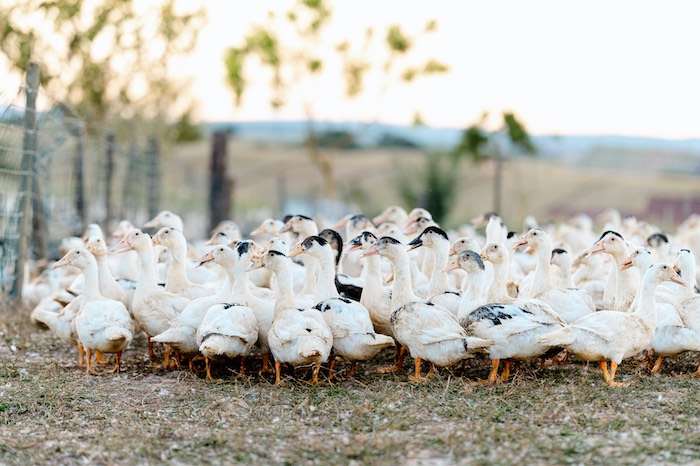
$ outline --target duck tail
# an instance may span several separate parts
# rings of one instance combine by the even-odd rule
[[[116,326],[112,326],[105,329],[105,336],[108,340],[113,341],[124,341],[132,339],[132,333],[127,329],[122,327]]]
[[[484,339],[476,337],[468,337],[463,339],[463,344],[464,348],[468,353],[481,352],[486,352],[487,349],[495,343],[493,340]]]
[[[556,347],[565,346],[570,344],[575,340],[575,336],[570,326],[566,326],[558,330],[542,335],[538,336],[536,339],[538,343],[551,347]]]

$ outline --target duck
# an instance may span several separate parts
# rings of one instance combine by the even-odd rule
[[[461,299],[461,295],[452,285],[448,273],[444,270],[447,265],[449,257],[449,251],[451,245],[446,232],[438,227],[434,226],[429,226],[422,231],[422,233],[408,243],[410,251],[423,246],[429,248],[433,254],[433,268],[426,297],[429,301],[446,309],[456,316]]]
[[[32,310],[30,318],[32,323],[43,328],[47,328],[62,341],[76,347],[78,355],[79,366],[84,366],[85,364],[83,347],[78,338],[74,320],[80,308],[82,297],[79,295],[63,306],[51,297],[46,298],[46,302],[42,301]]]
[[[320,311],[311,307],[299,307],[295,300],[292,284],[292,278],[289,266],[290,259],[285,255],[277,251],[271,250],[265,253],[247,269],[252,270],[261,267],[270,268],[275,274],[278,286],[273,319],[268,335],[268,343],[275,361],[275,385],[282,385],[281,376],[281,363],[291,364],[293,367],[314,365],[312,383],[318,384],[321,365],[328,360],[333,344],[333,334]]]
[[[85,248],[77,248],[72,250],[61,259],[54,264],[54,268],[70,265],[79,268],[85,277],[83,293],[81,295],[80,308],[75,317],[75,325],[77,336],[86,353],[85,359],[86,369],[89,374],[96,374],[92,365],[93,351],[116,354],[116,361],[113,373],[119,373],[122,353],[129,345],[133,339],[134,323],[123,302],[103,297],[99,290],[97,262],[92,254]]]
[[[132,313],[141,328],[147,336],[149,347],[149,357],[153,360],[154,356],[151,338],[166,331],[175,317],[192,301],[187,298],[161,289],[157,284],[154,254],[151,237],[146,233],[138,229],[134,229],[122,238],[120,242],[113,246],[111,252],[119,253],[134,250],[138,253],[141,270],[131,304]],[[162,367],[169,367],[172,348],[166,346]]]
[[[136,283],[129,280],[116,280],[112,273],[107,259],[108,255],[108,249],[104,238],[97,236],[91,236],[86,239],[85,243],[85,247],[93,256],[97,262],[98,270],[98,281],[101,293],[104,297],[121,301],[129,310],[131,303]]]
[[[659,294],[663,285],[659,285],[655,293],[657,316],[657,324],[655,332],[649,347],[658,357],[650,372],[654,374],[660,370],[663,362],[666,358],[675,356],[688,351],[700,351],[700,332],[685,326],[676,308],[669,301],[659,302]],[[623,269],[634,267],[641,271],[647,270],[653,265],[654,261],[651,251],[643,247],[639,247],[622,264]],[[638,293],[628,312],[632,312],[638,305],[640,294]]]
[[[531,229],[524,237],[516,243],[514,247],[529,246],[537,253],[537,264],[530,288],[522,291],[520,297],[537,299],[545,302],[550,306],[567,322],[572,322],[585,315],[595,311],[595,305],[590,297],[583,290],[573,289],[560,290],[553,287],[551,279],[551,266],[552,244],[548,233],[540,229]]]
[[[177,229],[179,231],[184,232],[184,223],[181,217],[175,213],[169,210],[162,210],[154,217],[143,225],[144,228],[159,228],[169,227]]]
[[[318,236],[310,236],[300,243],[290,252],[289,257],[293,257],[300,254],[308,254],[320,263],[316,295],[319,301],[315,306],[322,314],[333,334],[333,349],[334,357],[331,361],[331,370],[328,377],[332,377],[332,371],[336,356],[349,361],[352,365],[347,377],[350,378],[354,376],[357,363],[367,361],[373,358],[383,349],[394,345],[394,340],[390,336],[375,333],[373,325],[368,311],[360,302],[341,297],[336,288],[334,280],[335,275],[332,249],[326,240]]]
[[[363,231],[374,229],[374,225],[370,219],[363,214],[352,214],[344,217],[333,226],[331,230],[335,230],[345,229],[345,238],[350,239],[355,237]],[[341,274],[351,277],[359,277],[362,272],[362,267],[359,258],[359,252],[347,251],[340,250],[339,261],[337,268]],[[357,298],[351,297],[351,299],[359,300],[359,294]],[[319,236],[324,237],[320,232]]]
[[[487,379],[475,382],[475,384],[491,384],[508,380],[512,361],[532,360],[546,354],[552,347],[538,342],[536,338],[540,335],[562,328],[565,323],[555,315],[549,318],[545,315],[537,315],[527,309],[514,304],[504,303],[483,303],[483,291],[485,268],[481,256],[474,251],[467,250],[460,253],[447,269],[460,267],[469,274],[470,289],[464,295],[459,314],[459,322],[469,335],[494,342],[489,348],[489,356],[492,364],[491,371]],[[499,379],[498,374],[501,360],[505,361],[505,367]],[[501,244],[500,249],[506,249]]]
[[[311,236],[318,235],[318,227],[312,219],[303,215],[293,215],[288,219],[280,233],[290,232],[296,234],[298,239],[297,242]],[[305,271],[303,287],[299,293],[301,295],[314,295],[318,274],[318,262],[310,257],[302,256],[301,258]]]
[[[206,381],[212,381],[210,361],[213,358],[223,358],[232,359],[241,356],[241,366],[240,376],[245,376],[245,359],[258,339],[258,325],[253,311],[250,307],[234,302],[228,302],[210,306],[196,332],[196,340],[199,346],[200,353],[205,357],[206,367]]]
[[[258,250],[256,243],[251,240],[242,240],[234,249],[235,256],[234,273],[234,286],[232,300],[250,307],[253,311],[258,327],[258,337],[256,343],[262,355],[262,364],[261,373],[266,373],[270,371],[269,363],[271,354],[268,339],[269,332],[274,316],[275,300],[257,296],[252,293],[248,277],[248,268],[257,254]]]
[[[656,287],[664,281],[673,281],[682,285],[686,285],[670,265],[659,263],[648,269],[643,277],[640,290],[639,305],[633,313],[610,310],[604,310],[586,315],[556,331],[537,337],[538,342],[546,345],[562,347],[584,361],[598,362],[605,381],[610,387],[616,388],[629,386],[629,384],[615,381],[616,371],[622,360],[636,355],[647,348],[653,338],[657,322],[657,315],[654,294]],[[608,361],[611,365],[608,373]]]
[[[215,263],[224,270],[225,278],[218,291],[214,295],[206,296],[192,300],[186,305],[182,311],[171,320],[168,328],[163,332],[153,337],[151,341],[165,344],[173,349],[181,356],[191,357],[198,355],[200,344],[197,340],[196,333],[202,322],[209,308],[219,303],[224,303],[229,301],[233,292],[233,285],[234,281],[233,268],[235,264],[234,253],[229,247],[222,245],[217,245],[207,253],[198,259],[198,266],[202,266],[208,263]],[[190,357],[190,369],[193,369],[193,359]],[[208,379],[211,377],[208,370]]]
[[[406,221],[408,217],[408,214],[405,209],[397,205],[392,205],[387,207],[379,214],[372,219],[373,225],[380,225],[384,223],[388,222],[392,223],[396,225],[403,225]]]
[[[257,241],[263,240],[278,236],[280,232],[284,227],[285,223],[280,220],[272,218],[267,218],[261,222],[259,226],[250,232],[250,237],[258,237]]]
[[[338,272],[340,263],[340,258],[347,254],[351,254],[355,255],[354,251],[344,249],[341,235],[335,230],[327,228],[319,232],[318,236],[326,240],[334,251],[335,265],[336,271],[334,281],[339,294],[343,297],[356,301],[360,301],[364,282],[360,277],[352,277],[344,273]]]
[[[492,345],[493,341],[468,336],[452,313],[415,295],[412,288],[410,276],[409,257],[404,245],[392,237],[381,237],[374,246],[364,252],[365,257],[376,253],[390,260],[394,268],[394,280],[392,292],[392,306],[391,325],[396,341],[408,350],[414,359],[414,374],[409,376],[409,380],[417,382],[426,382],[435,371],[435,366],[445,367],[472,356],[477,352],[482,352]],[[421,363],[424,359],[432,365],[426,377],[421,376]]]
[[[622,271],[622,263],[629,257],[630,253],[629,248],[622,235],[613,230],[609,230],[604,232],[596,243],[587,250],[587,255],[593,255],[601,253],[609,254],[613,259],[603,297],[603,305],[605,309],[618,310],[628,310],[633,301],[639,285],[640,279],[639,273],[636,269],[628,268]]]
[[[153,236],[152,240],[153,246],[162,246],[166,248],[170,251],[170,263],[166,277],[166,291],[183,296],[191,300],[208,296],[212,296],[215,292],[212,288],[191,282],[187,275],[187,241],[181,231],[173,227],[163,227]]]

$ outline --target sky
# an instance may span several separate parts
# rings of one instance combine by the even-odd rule
[[[698,61],[700,4],[693,1],[604,1],[568,2],[556,0],[425,1],[409,0],[376,0],[330,1],[334,16],[320,47],[326,71],[322,78],[297,89],[282,110],[272,110],[268,104],[270,97],[266,74],[254,65],[250,70],[248,87],[242,107],[235,107],[232,93],[225,83],[224,52],[227,47],[239,45],[253,24],[265,24],[269,10],[282,14],[294,4],[294,0],[202,0],[209,17],[194,55],[177,62],[176,73],[193,80],[191,89],[198,103],[196,115],[203,120],[296,120],[305,118],[302,99],[312,99],[315,118],[322,120],[378,121],[410,125],[417,111],[430,126],[462,128],[474,122],[486,110],[494,123],[502,111],[514,111],[533,134],[611,134],[679,139],[700,137],[700,65]],[[339,60],[332,46],[347,38],[358,48],[369,25],[379,31],[391,24],[398,24],[410,34],[418,34],[430,18],[438,22],[437,32],[420,38],[412,55],[414,65],[432,57],[450,66],[448,74],[425,78],[410,85],[392,83],[387,86],[380,72],[370,73],[362,96],[349,102],[344,96]],[[383,60],[380,47],[372,47],[365,56],[377,66]],[[284,36],[285,43],[294,44],[293,37]]]

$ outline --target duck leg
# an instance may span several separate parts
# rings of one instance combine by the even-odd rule
[[[353,361],[351,364],[351,368],[346,377],[348,379],[353,378],[355,374],[357,362]]]
[[[239,376],[241,377],[245,377],[245,368],[246,356],[241,356],[240,367],[240,371]]]
[[[599,361],[599,367],[601,368],[605,382],[609,384],[610,380],[610,375],[608,371],[607,365],[607,361]]]
[[[107,364],[110,362],[108,358],[105,358],[103,353],[99,350],[95,350],[95,355],[94,362],[98,364],[103,364],[101,365]]]
[[[654,365],[651,370],[651,374],[657,373],[660,369],[664,358],[663,356],[659,355]]]
[[[336,360],[335,356],[331,356],[329,364],[329,370],[328,377],[330,380],[333,376],[335,363],[336,363]]]
[[[430,367],[428,372],[426,375],[426,379],[430,379],[434,374],[436,370],[435,367],[436,366],[432,363],[430,363]]]
[[[630,386],[630,383],[617,382],[614,380],[616,371],[618,367],[617,363],[611,360],[610,365],[610,373],[608,383],[609,386],[615,388],[626,387]]]
[[[492,367],[489,375],[487,379],[483,380],[479,380],[471,383],[472,385],[479,386],[484,385],[493,384],[497,383],[498,379],[498,372],[500,364],[500,359],[492,359],[491,363]]]
[[[151,359],[152,362],[155,357],[153,345],[153,343],[151,339],[151,336],[147,335],[148,349],[148,354],[150,361]]]
[[[121,359],[122,351],[120,351],[116,353],[116,360],[115,367],[109,372],[114,373],[119,373],[120,371],[120,363]]]
[[[421,376],[421,358],[417,356],[414,360],[415,370],[414,375],[409,376],[408,378],[410,381],[419,382],[427,382],[429,378]]]
[[[284,385],[281,381],[281,362],[277,360],[275,360],[275,385]]]
[[[404,363],[405,355],[407,351],[406,347],[402,346],[397,343],[396,346],[396,352],[395,356],[394,365],[392,366],[378,369],[377,372],[382,373],[394,372],[400,370]]]
[[[208,357],[205,356],[205,368],[206,372],[205,381],[210,382],[214,380],[211,375],[210,369],[211,369],[210,365],[210,361]]]
[[[79,359],[79,366],[81,367],[85,365],[84,352],[84,348],[81,342],[76,342]]]
[[[321,366],[321,362],[317,362],[319,363],[315,363],[315,366],[313,372],[312,384],[318,384],[319,380],[319,374]]]
[[[262,364],[261,373],[264,374],[269,373],[271,370],[269,362],[270,357],[270,353],[266,353],[262,355]]]
[[[86,372],[92,375],[97,375],[93,368],[91,363],[92,359],[92,349],[90,348],[86,348]]]
[[[508,381],[510,374],[510,368],[512,363],[512,359],[507,359],[504,364],[504,368],[501,374],[501,381],[505,383],[506,382]]]

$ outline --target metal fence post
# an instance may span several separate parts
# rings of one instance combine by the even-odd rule
[[[32,202],[31,203],[32,181],[36,174],[37,137],[36,132],[36,103],[39,86],[39,68],[37,63],[32,62],[28,64],[26,79],[26,101],[21,169],[22,174],[20,186],[21,205],[21,220],[19,244],[17,262],[15,269],[16,273],[12,294],[16,305],[21,305],[22,291],[31,230]]]
[[[112,204],[111,196],[112,192],[112,187],[114,176],[114,155],[116,142],[114,133],[109,133],[106,138],[106,155],[105,178],[105,217],[103,225],[104,232],[110,232],[110,225],[113,219]]]

